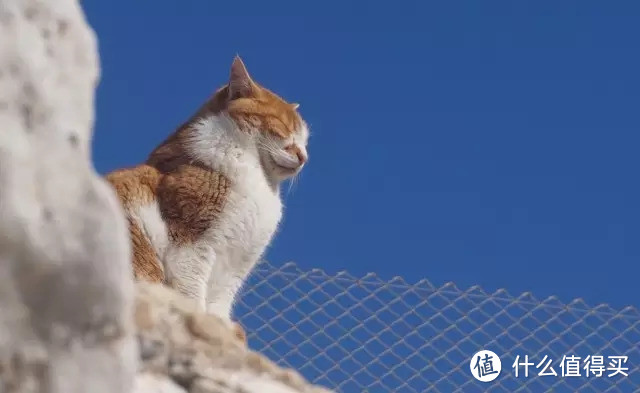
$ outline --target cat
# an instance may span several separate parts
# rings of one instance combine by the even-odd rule
[[[164,283],[197,302],[200,309],[231,322],[232,307],[237,293],[271,241],[282,218],[283,206],[280,195],[280,183],[299,174],[308,161],[307,145],[309,129],[299,112],[297,103],[290,103],[253,80],[241,58],[237,55],[232,62],[228,83],[219,89],[180,127],[152,151],[144,164],[111,172],[105,176],[116,191],[128,219],[132,248],[133,271],[136,279]]]

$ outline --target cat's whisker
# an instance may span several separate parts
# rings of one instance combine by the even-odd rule
[[[287,195],[291,194],[293,189],[294,189],[295,181],[296,177],[294,175],[289,181],[289,183],[287,191]]]
[[[288,194],[294,191],[296,187],[297,187],[300,180],[301,175],[302,177],[302,172],[299,172],[293,176],[289,181]]]

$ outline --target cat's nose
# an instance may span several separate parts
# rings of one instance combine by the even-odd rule
[[[308,159],[306,152],[305,152],[296,145],[294,144],[293,144],[286,147],[285,146],[285,151],[289,152],[288,153],[297,157],[299,165],[300,166],[304,165]]]
[[[300,164],[300,165],[304,165],[306,162],[308,158],[307,158],[306,154],[299,150],[296,153],[296,155]]]

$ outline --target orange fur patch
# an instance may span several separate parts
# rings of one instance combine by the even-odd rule
[[[155,199],[156,190],[161,177],[160,173],[153,167],[146,165],[142,165],[137,167],[117,170],[107,175],[106,179],[114,188],[125,210],[133,209],[138,206],[152,203]],[[164,282],[163,268],[150,241],[139,226],[128,216],[128,221],[130,234],[134,275],[136,279],[154,282]]]
[[[226,110],[231,117],[240,127],[257,129],[282,138],[287,138],[298,130],[303,122],[297,110],[299,104],[287,102],[281,97],[252,80],[241,59],[237,57],[233,62],[230,80],[227,85],[219,89],[215,93],[201,109],[196,116],[208,113],[216,114]],[[240,86],[237,92],[233,92],[234,85]],[[229,100],[230,95],[234,96],[234,100]]]

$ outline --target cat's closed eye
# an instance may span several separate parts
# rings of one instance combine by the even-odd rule
[[[286,128],[278,127],[271,127],[267,129],[267,133],[269,136],[274,138],[278,140],[283,140],[287,138],[290,134],[290,130],[289,132]]]

